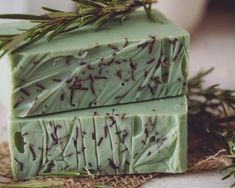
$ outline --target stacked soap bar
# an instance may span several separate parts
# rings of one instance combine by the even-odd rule
[[[10,64],[0,64],[0,81],[5,92],[0,92],[0,96],[9,108],[10,116],[10,145],[14,178],[23,179],[38,175],[44,172],[50,172],[62,169],[71,169],[80,170],[86,168],[91,169],[101,175],[160,172],[176,173],[186,171],[187,129],[186,115],[187,111],[187,101],[184,96],[187,88],[188,58],[189,37],[188,33],[165,18],[159,12],[153,11],[154,16],[158,16],[163,23],[150,21],[144,12],[137,12],[131,16],[121,25],[117,22],[111,23],[108,28],[96,33],[92,27],[85,27],[76,32],[65,34],[49,42],[45,39],[40,41],[28,48],[13,54],[9,54]],[[17,27],[12,25],[0,27],[0,33],[10,34],[18,32],[16,28],[29,28],[33,25],[29,23],[19,23]],[[4,73],[10,75],[5,77]]]
[[[5,91],[6,95],[5,100],[11,108],[11,115],[15,117],[24,117],[54,113],[93,107],[98,106],[103,106],[149,100],[167,97],[177,96],[185,94],[188,65],[188,55],[189,37],[188,33],[159,15],[164,23],[154,23],[149,20],[144,12],[139,12],[134,15],[122,25],[115,23],[111,24],[108,29],[97,32],[90,28],[85,28],[81,31],[64,35],[52,41],[42,41],[23,51],[10,55],[11,63],[11,67],[7,69],[10,75],[9,79],[5,78],[1,79],[5,81],[3,85],[12,86]],[[11,28],[1,29],[1,32],[10,33],[14,33],[15,27]],[[19,24],[18,28],[25,28],[30,27],[30,24]],[[11,104],[9,97],[12,93]]]
[[[185,97],[178,97],[174,98],[106,107],[63,113],[59,115],[51,115],[24,119],[18,118],[11,119],[10,140],[13,170],[14,177],[22,179],[28,178],[39,175],[45,172],[57,171],[62,169],[67,170],[82,170],[85,168],[97,174],[101,175],[110,174],[108,175],[120,174],[162,172],[176,173],[185,172],[187,165],[187,101]]]

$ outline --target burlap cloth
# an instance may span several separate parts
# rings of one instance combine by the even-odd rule
[[[228,165],[231,162],[227,156],[226,147],[223,143],[223,141],[216,137],[200,133],[194,130],[190,130],[189,135],[189,147],[188,154],[189,164],[189,168],[187,173],[194,172],[199,172],[213,170],[217,170]],[[93,178],[70,178],[64,179],[52,178],[38,178],[24,183],[31,183],[35,184],[39,183],[40,185],[46,183],[55,182],[59,183],[54,187],[100,187],[97,185],[109,185],[111,187],[115,187],[132,188],[139,187],[148,181],[154,178],[158,178],[159,176],[163,176],[163,174],[149,174],[147,175],[139,175],[121,176],[117,176]],[[12,183],[21,185],[22,182],[14,182],[11,172],[9,152],[7,143],[0,143],[0,187],[5,187],[10,184],[11,185]],[[54,186],[48,184],[52,187]]]

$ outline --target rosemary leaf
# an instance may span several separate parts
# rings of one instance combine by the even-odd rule
[[[38,35],[33,36],[33,38],[27,42],[26,42],[23,44],[19,46],[12,51],[13,53],[21,50],[22,49],[32,45],[34,43],[38,41],[43,38],[45,34],[49,32],[51,30],[50,26],[49,28],[46,28],[37,34]],[[24,33],[22,34],[27,34],[28,32]],[[23,42],[22,40],[21,42]]]
[[[130,14],[130,12],[126,12],[128,13],[125,13],[121,16],[120,21],[120,23],[124,22]]]
[[[22,20],[46,20],[50,19],[47,15],[37,16],[37,15],[21,14],[1,14],[0,17],[0,19],[7,19]]]
[[[146,8],[148,7],[144,5],[144,8],[147,15],[149,19],[153,21],[154,22],[156,22],[156,18],[152,15],[151,10],[152,9]]]
[[[46,15],[51,19],[61,18],[65,20],[67,19],[65,18],[70,18],[79,17],[81,16],[77,13],[73,12],[53,12]]]
[[[71,25],[73,24],[76,19],[77,21],[77,18],[74,18],[70,20],[66,20],[65,23],[63,23],[60,27],[56,28],[48,37],[47,40],[49,41],[53,39],[59,34],[64,32],[65,30],[66,29]]]
[[[42,7],[43,10],[50,12],[64,12],[60,10],[59,10],[46,7]]]
[[[15,36],[17,35],[0,35],[0,41],[5,39],[10,40],[7,38],[10,38]]]
[[[224,180],[230,177],[234,174],[234,171],[232,171],[230,172],[221,179]]]
[[[1,46],[0,51],[4,50],[3,51],[0,55],[0,58],[4,56],[7,52],[16,46],[20,43],[21,43],[29,37],[29,33],[28,32],[24,32],[24,33],[17,35],[10,40],[8,41],[7,39],[7,42],[2,42],[4,43],[0,46],[0,48]]]

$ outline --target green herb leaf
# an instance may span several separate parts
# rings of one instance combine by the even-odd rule
[[[21,14],[1,14],[0,17],[0,19],[7,19],[22,20],[46,20],[50,19],[47,15],[37,16],[37,15]]]
[[[42,7],[43,10],[50,12],[64,12],[60,10],[59,10],[46,7]]]

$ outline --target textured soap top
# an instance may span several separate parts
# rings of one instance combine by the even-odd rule
[[[7,70],[11,76],[7,77],[3,77],[4,74],[0,74],[0,81],[4,82],[3,87],[7,87],[4,93],[0,93],[0,97],[12,108],[11,116],[18,117],[23,117],[63,112],[93,107],[136,102],[183,95],[186,91],[187,87],[188,63],[188,56],[189,36],[187,32],[169,21],[156,11],[153,12],[160,17],[163,23],[150,21],[144,12],[137,12],[121,25],[118,22],[112,23],[106,28],[96,33],[92,28],[88,27],[83,28],[79,31],[60,36],[54,40],[48,42],[43,40],[24,50],[18,53],[10,55],[12,68],[0,68],[0,71]],[[5,27],[0,32],[14,32],[16,26]],[[18,28],[25,27],[29,27],[30,24],[24,24],[17,25]],[[9,99],[12,94],[11,106]]]
[[[79,170],[88,169],[97,175],[141,174],[146,173],[160,172],[169,173],[179,173],[184,172],[187,168],[187,101],[185,97],[177,97],[175,98],[129,104],[78,111],[71,113],[62,113],[55,115],[50,115],[39,118],[25,118],[11,119],[10,136],[10,144],[13,172],[14,177],[18,179],[26,179],[47,172],[54,172],[60,170]]]
[[[160,12],[153,10],[153,14],[161,20],[161,22],[153,22],[147,18],[146,13],[142,11],[139,11],[130,15],[126,21],[121,24],[119,21],[113,22],[105,28],[99,32],[95,32],[92,27],[85,27],[76,32],[74,32],[60,36],[56,39],[49,42],[49,43],[45,40],[39,42],[28,48],[23,50],[20,54],[37,54],[60,52],[83,49],[89,49],[95,47],[97,44],[104,45],[111,43],[119,43],[127,38],[131,41],[140,41],[141,39],[145,39],[149,35],[155,36],[159,39],[170,38],[185,37],[189,40],[189,33],[180,27],[176,25],[164,17]],[[19,33],[18,29],[20,28],[27,29],[34,25],[30,23],[23,23],[5,24],[0,25],[0,34],[12,34]]]

